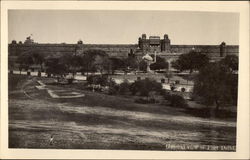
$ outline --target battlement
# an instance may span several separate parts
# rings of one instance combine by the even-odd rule
[[[138,40],[138,44],[86,44],[82,43],[70,44],[63,43],[59,44],[52,44],[46,43],[48,44],[32,43],[16,43],[14,40],[13,43],[9,44],[9,49],[8,51],[10,56],[17,56],[21,54],[30,50],[37,50],[42,53],[46,55],[61,54],[72,54],[85,51],[91,49],[99,49],[104,51],[111,57],[126,58],[131,51],[138,55],[143,55],[147,53],[152,53],[157,52],[157,54],[165,55],[173,55],[187,53],[194,49],[198,51],[202,52],[212,57],[223,57],[229,54],[233,54],[238,56],[239,52],[239,45],[228,45],[224,42],[218,45],[171,45],[167,34],[164,34],[163,39],[160,38],[160,36],[151,36],[147,39],[146,33],[141,35]]]

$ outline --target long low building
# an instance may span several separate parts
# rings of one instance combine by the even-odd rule
[[[13,41],[9,44],[8,51],[9,56],[17,56],[28,51],[33,50],[38,51],[44,55],[61,54],[72,54],[85,51],[91,49],[97,49],[105,51],[110,57],[126,58],[130,52],[134,53],[140,56],[144,55],[147,53],[153,53],[155,52],[160,55],[166,55],[169,57],[178,55],[189,52],[194,49],[202,52],[206,54],[212,58],[217,58],[226,56],[228,54],[233,54],[238,56],[239,52],[239,45],[226,45],[225,41],[220,44],[216,45],[172,45],[170,40],[166,34],[165,34],[161,40],[159,36],[150,36],[147,40],[146,34],[142,34],[142,37],[139,37],[138,44],[85,44],[80,41],[75,44],[67,44],[63,43],[59,44],[44,44],[36,43],[28,36],[24,43]]]

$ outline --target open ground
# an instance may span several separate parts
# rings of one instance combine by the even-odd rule
[[[39,85],[38,80],[46,83],[51,79],[47,78],[31,77],[19,75],[11,75],[9,78],[9,148],[40,148],[73,149],[106,149],[149,150],[166,150],[166,145],[170,144],[177,145],[214,145],[218,146],[223,145],[236,145],[236,122],[235,117],[223,119],[215,118],[209,118],[195,115],[182,108],[175,108],[158,104],[137,104],[131,96],[113,96],[81,89],[82,83],[76,83],[69,85],[55,85],[49,84],[46,86],[52,90],[63,90],[66,92],[77,92],[85,95],[84,97],[74,98],[65,98],[59,99],[53,98],[44,90],[38,90],[35,86]],[[54,143],[49,143],[52,135]]]

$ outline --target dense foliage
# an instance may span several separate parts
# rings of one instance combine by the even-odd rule
[[[194,51],[188,52],[190,53],[180,55],[180,56],[177,60],[172,62],[172,67],[180,71],[182,71],[189,70],[191,74],[194,70],[198,70],[205,66],[209,63],[209,58],[206,54],[202,54],[201,52]]]
[[[154,80],[152,80],[147,78],[143,80],[141,80],[135,81],[135,82],[131,84],[130,90],[132,93],[134,95],[138,93],[142,96],[146,96],[148,97],[150,93],[151,92],[155,91],[156,92],[160,92],[162,88],[162,85]]]
[[[234,55],[227,55],[227,56],[223,58],[220,62],[220,64],[227,68],[228,68],[232,71],[234,71],[238,70],[239,60],[238,61],[238,56]]]
[[[165,61],[165,59],[158,56],[156,56],[156,62],[151,64],[150,67],[151,70],[157,70],[164,69],[168,69],[168,62]],[[154,55],[150,55],[153,57],[154,59]]]
[[[220,106],[228,104],[237,104],[237,100],[238,80],[238,75],[233,73],[232,72],[230,68],[231,67],[225,67],[224,62],[224,58],[222,61],[215,63],[211,63],[201,69],[199,73],[196,78],[194,88],[194,95],[203,99],[203,103],[207,105],[211,105],[215,104],[216,105],[216,109],[218,110]]]
[[[182,107],[184,108],[188,106],[185,99],[180,95],[172,94],[171,94],[167,92],[166,93],[164,96],[165,99],[169,101],[171,106],[175,107],[179,107],[183,108]]]
[[[46,73],[49,75],[53,74],[54,75],[60,77],[61,77],[67,73],[68,73],[66,65],[60,60],[62,59],[56,58],[50,57],[52,58],[48,58],[45,63],[46,67],[47,67],[46,69]]]

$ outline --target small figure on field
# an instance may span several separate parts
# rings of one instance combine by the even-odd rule
[[[50,145],[54,144],[53,143],[53,138],[54,140],[53,135],[51,135],[50,140]]]

